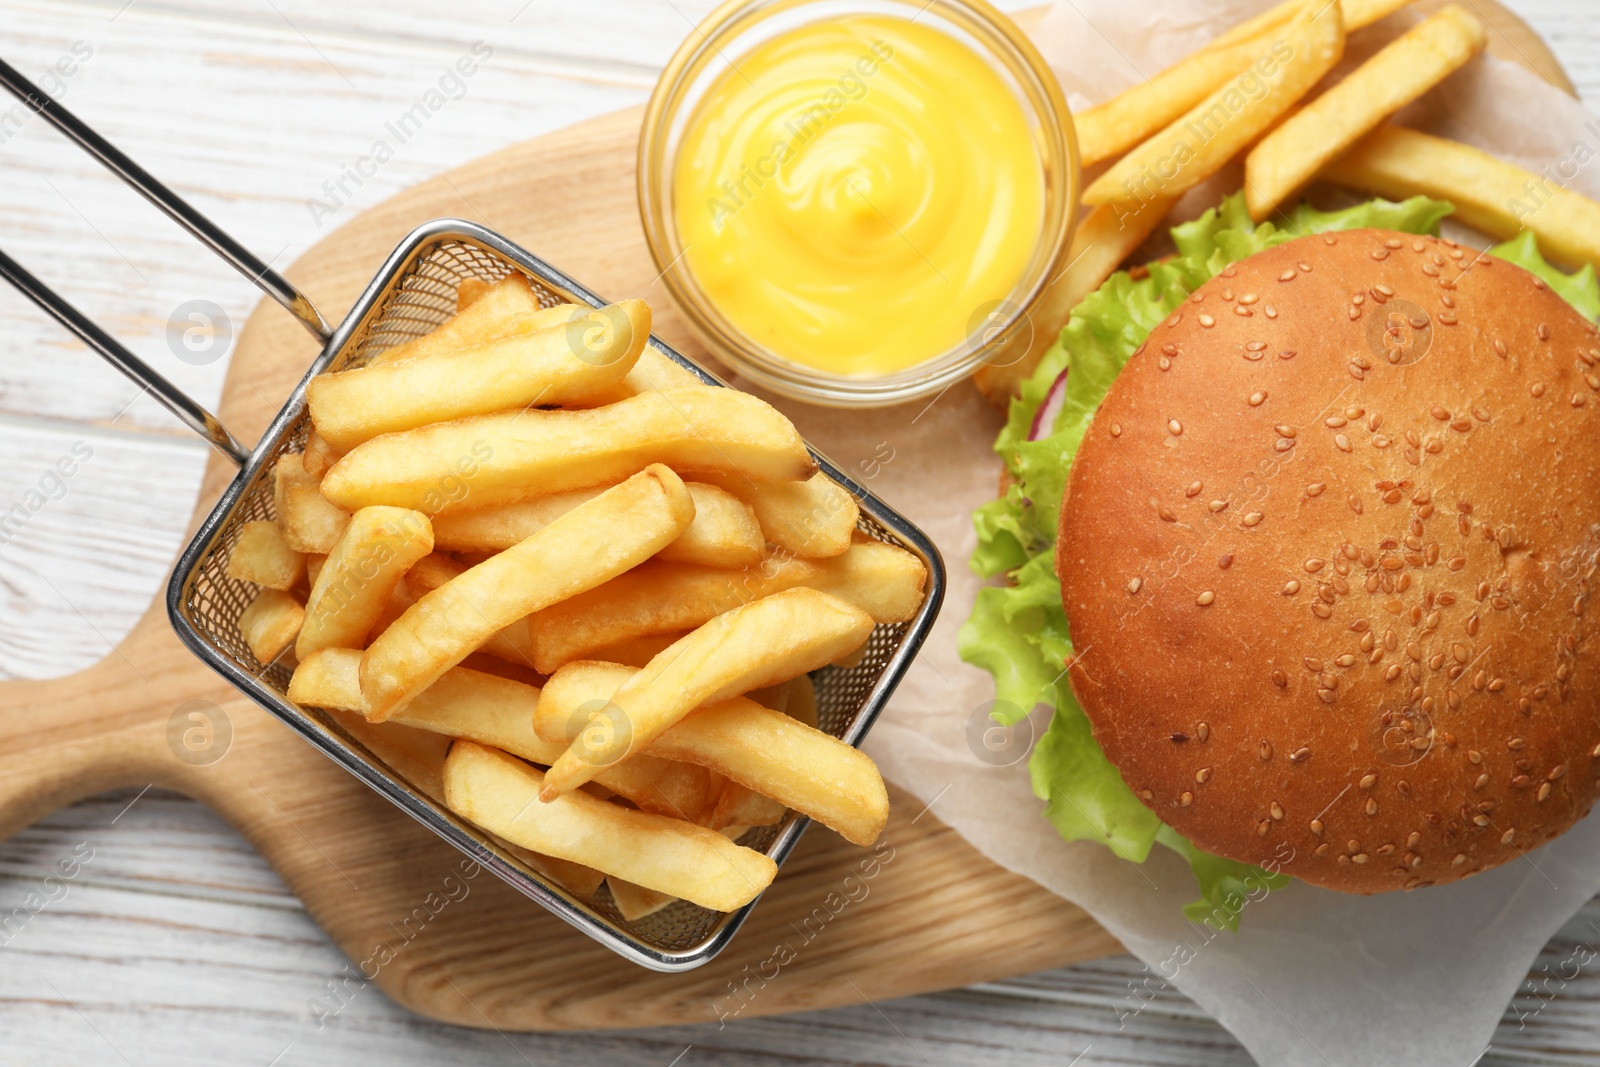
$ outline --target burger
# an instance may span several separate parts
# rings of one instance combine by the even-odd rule
[[[962,634],[962,656],[996,674],[998,718],[1014,721],[1042,702],[1055,710],[1029,761],[1035,790],[1064,838],[1097,840],[1137,863],[1159,842],[1189,858],[1201,885],[1198,912],[1236,920],[1240,886],[1253,876],[1366,894],[1447,883],[1516,859],[1582,819],[1600,792],[1599,636],[1589,601],[1600,564],[1600,334],[1583,312],[1600,302],[1592,273],[1569,277],[1543,261],[1530,235],[1485,253],[1436,236],[1449,205],[1420,198],[1323,213],[1302,205],[1281,227],[1252,224],[1238,199],[1172,232],[1178,254],[1112,279],[1082,304],[1015,402],[997,448],[1007,464],[1007,492],[977,513],[977,570],[1003,580],[983,590]]]

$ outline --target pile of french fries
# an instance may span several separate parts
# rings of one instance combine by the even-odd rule
[[[520,275],[493,284],[463,283],[456,315],[432,333],[381,353],[362,367],[316,377],[306,391],[313,428],[304,451],[277,462],[274,519],[244,524],[229,555],[228,575],[261,588],[238,622],[242,637],[262,664],[293,656],[290,700],[329,711],[396,772],[574,894],[593,898],[604,880],[621,915],[635,921],[679,899],[722,912],[746,905],[772,881],[776,867],[765,854],[737,843],[744,833],[799,811],[863,846],[875,841],[888,819],[887,789],[870,758],[819,728],[810,671],[857,662],[876,624],[909,621],[922,604],[927,569],[915,554],[859,535],[856,500],[818,470],[790,421],[757,397],[706,384],[649,346],[650,310],[642,303],[544,308]]]
[[[1347,36],[1405,8],[1411,0],[1286,0],[1138,86],[1074,116],[1083,166],[1102,169],[1083,194],[1090,211],[1081,220],[1064,266],[1041,297],[1034,315],[1050,328],[1034,330],[1029,350],[1004,365],[984,366],[974,380],[991,400],[1004,405],[1031,373],[1074,307],[1099,286],[1160,226],[1181,196],[1241,159],[1247,206],[1257,222],[1272,217],[1319,179],[1395,200],[1421,194],[1453,202],[1461,220],[1501,240],[1532,229],[1546,255],[1571,267],[1600,262],[1600,205],[1468,145],[1387,124],[1386,120],[1455,73],[1486,47],[1487,31],[1477,17],[1453,4],[1424,19],[1337,80],[1329,78],[1344,56]]]

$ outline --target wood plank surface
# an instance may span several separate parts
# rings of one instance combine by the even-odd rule
[[[1136,970],[1125,957],[961,994],[731,1025],[606,1037],[505,1037],[436,1026],[406,1014],[369,989],[328,1028],[317,1030],[305,1002],[343,963],[256,854],[210,813],[179,797],[152,791],[112,823],[138,789],[71,807],[0,846],[0,907],[19,900],[84,836],[75,818],[101,819],[146,866],[78,884],[86,892],[40,913],[0,960],[0,1063],[47,1062],[253,1062],[411,1062],[668,1063],[693,1044],[682,1062],[1066,1063],[1087,1046],[1081,1063],[1245,1063],[1248,1057],[1180,997],[1158,1004],[1121,1031],[1110,1008]],[[290,260],[316,238],[303,199],[350,158],[356,109],[380,116],[428,83],[433,60],[475,32],[494,40],[509,72],[537,90],[507,90],[480,113],[477,87],[450,110],[452,123],[357,192],[350,213],[456,160],[643,96],[609,61],[651,63],[686,31],[673,5],[639,4],[583,39],[585,15],[499,4],[449,11],[412,1],[384,5],[390,18],[341,4],[278,5],[310,33],[265,24],[275,5],[140,4],[113,19],[122,3],[6,3],[5,57],[36,73],[79,38],[107,42],[73,86],[138,134],[137,153],[266,254],[277,240]],[[0,671],[43,677],[94,661],[132,625],[180,539],[204,452],[176,438],[177,461],[143,450],[146,429],[170,428],[156,409],[120,412],[133,390],[95,400],[97,388],[120,383],[7,294],[0,294],[0,316],[15,357],[54,360],[27,386],[6,369],[0,415],[1,493],[23,488],[84,431],[39,419],[112,426],[69,493],[31,520],[27,539],[0,547]],[[37,232],[36,254],[67,269],[55,277],[150,355],[166,351],[162,332],[177,298],[213,296],[241,322],[254,294],[73,153],[34,132],[0,148],[0,163],[22,178],[0,197],[6,248]],[[1530,990],[1484,1062],[1590,1062],[1600,997],[1584,973],[1547,1004]],[[1600,96],[1600,39],[1586,5],[1574,0],[1520,0],[1514,5],[1551,39],[1588,98]],[[1593,915],[1569,923],[1540,961],[1553,968],[1596,936]],[[171,289],[142,283],[118,250],[125,245],[147,253]],[[30,574],[88,576],[69,604]],[[220,391],[222,361],[200,371],[198,395]],[[188,461],[172,493],[155,464]],[[304,91],[301,107],[259,106]],[[114,871],[104,850],[88,870]],[[118,478],[89,480],[100,462]],[[264,934],[257,912],[283,923]],[[348,69],[351,85],[319,53]],[[119,239],[105,242],[87,220]],[[51,185],[69,190],[81,213]],[[192,953],[190,938],[212,938]]]

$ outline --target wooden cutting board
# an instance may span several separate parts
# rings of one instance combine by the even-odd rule
[[[425,1015],[461,1025],[525,1030],[638,1026],[715,1021],[725,1012],[741,1018],[897,997],[1055,967],[1120,951],[1117,942],[1078,908],[987,861],[907,794],[891,789],[893,812],[870,878],[858,873],[866,853],[813,826],[731,947],[715,961],[687,975],[665,976],[636,968],[594,944],[487,874],[460,881],[461,856],[327,760],[212,674],[179,645],[158,601],[106,660],[66,679],[0,683],[0,837],[68,804],[107,789],[153,786],[180,791],[212,807],[259,849],[349,958],[395,1000]],[[495,153],[394,197],[328,236],[287,272],[331,318],[350,306],[385,255],[415,225],[438,216],[459,216],[483,223],[550,260],[601,294],[649,298],[659,334],[692,356],[703,357],[668,301],[645,248],[635,207],[633,158],[641,110],[632,108]],[[315,354],[313,342],[274,304],[252,314],[233,357],[219,415],[242,440],[256,440]],[[1492,48],[1572,91],[1558,63],[1534,33],[1499,6],[1479,0],[1472,6],[1494,23]],[[187,716],[198,708],[232,735],[223,758],[202,767],[183,761],[175,738],[196,723]],[[234,475],[220,458],[209,466],[198,501],[196,525]]]

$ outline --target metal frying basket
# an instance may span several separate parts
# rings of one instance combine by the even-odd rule
[[[711,959],[726,946],[755,904],[722,914],[681,901],[632,923],[624,919],[605,887],[592,899],[581,898],[538,871],[492,836],[458,817],[380,759],[334,716],[287,700],[291,668],[280,661],[262,664],[250,652],[236,624],[257,587],[227,576],[227,562],[244,522],[274,518],[273,467],[281,455],[302,450],[309,426],[304,397],[306,382],[318,373],[360,366],[379,352],[433,330],[455,313],[457,288],[467,278],[495,282],[516,271],[528,279],[542,304],[606,302],[503,237],[469,222],[445,218],[422,225],[400,243],[337,329],[331,329],[300,291],[1,60],[0,84],[173,218],[296,316],[325,346],[253,451],[244,447],[211,415],[1,251],[0,275],[145,389],[242,468],[178,560],[166,594],[169,615],[180,640],[204,662],[346,769],[444,839],[579,930],[641,966],[663,971],[689,970]],[[820,729],[859,746],[923,642],[942,602],[945,574],[940,556],[928,537],[812,449],[822,470],[858,500],[861,532],[911,551],[923,560],[929,576],[924,602],[911,622],[876,626],[858,666],[830,667],[814,673]],[[753,830],[740,841],[782,864],[810,821],[791,811],[779,825]],[[648,343],[713,387],[724,384],[653,336]]]

